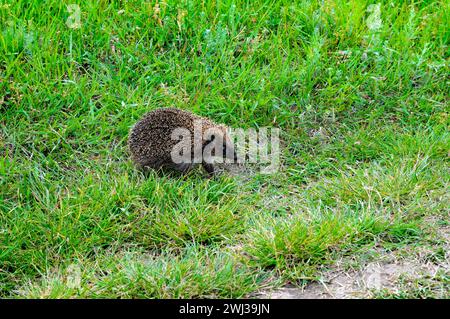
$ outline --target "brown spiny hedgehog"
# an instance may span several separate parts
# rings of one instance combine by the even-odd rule
[[[129,135],[128,144],[133,160],[140,169],[150,168],[157,169],[163,167],[168,167],[183,172],[187,172],[196,164],[201,164],[209,174],[214,174],[215,170],[213,160],[214,156],[236,161],[237,157],[226,126],[215,123],[208,119],[183,110],[172,108],[160,108],[147,113],[131,130]]]

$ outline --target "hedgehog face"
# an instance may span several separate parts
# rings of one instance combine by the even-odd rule
[[[208,158],[209,156],[216,157],[220,157],[224,159],[228,159],[237,162],[237,156],[235,150],[234,145],[227,131],[226,127],[220,126],[222,127],[211,129],[204,133],[206,134],[205,139],[204,156]]]
[[[226,131],[226,134],[224,136],[224,141],[222,145],[222,150],[223,150],[222,154],[223,158],[226,158],[234,161],[235,163],[237,160],[237,156],[235,148],[233,143],[228,133]]]

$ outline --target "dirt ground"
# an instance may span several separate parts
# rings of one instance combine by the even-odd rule
[[[296,287],[285,287],[271,291],[264,291],[257,294],[256,298],[283,299],[337,299],[370,298],[376,297],[381,290],[386,295],[394,295],[414,288],[414,282],[423,281],[437,281],[441,284],[442,280],[439,274],[444,274],[444,282],[432,297],[449,298],[450,284],[447,279],[450,271],[450,245],[449,241],[450,227],[439,229],[440,236],[446,243],[441,247],[444,251],[442,259],[429,258],[433,255],[433,250],[428,247],[415,248],[414,250],[406,249],[393,252],[379,251],[379,257],[359,268],[348,270],[348,267],[344,267],[345,261],[338,262],[332,269],[323,272],[321,281],[312,283],[302,288]]]

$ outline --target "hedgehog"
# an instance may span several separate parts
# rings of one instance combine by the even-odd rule
[[[216,171],[214,159],[220,158],[228,163],[237,161],[235,149],[230,137],[228,127],[222,124],[218,124],[207,118],[199,116],[187,111],[174,108],[160,108],[145,114],[134,126],[129,133],[128,145],[132,159],[138,168],[145,170],[149,169],[170,168],[185,173],[192,169],[197,164],[201,164],[209,175],[215,175]]]

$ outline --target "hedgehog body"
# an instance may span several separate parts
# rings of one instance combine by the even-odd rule
[[[208,144],[220,141],[219,148],[214,149],[220,149],[220,154],[212,154],[223,157],[227,157],[236,161],[236,156],[233,145],[228,135],[226,126],[217,124],[208,119],[183,110],[172,108],[160,108],[147,113],[142,119],[137,122],[130,132],[128,142],[129,149],[133,160],[140,169],[168,167],[184,172],[190,170],[196,163],[194,160],[194,151],[196,147],[200,147],[202,152]],[[174,132],[177,128],[189,133],[190,144],[191,143],[189,160],[181,162],[174,161],[173,153],[174,149],[180,141],[174,138]],[[200,162],[208,173],[214,174],[214,164],[203,157]],[[197,136],[193,133],[195,128],[200,128],[201,132]],[[208,135],[204,131],[213,132]],[[221,137],[216,139],[217,136]]]

